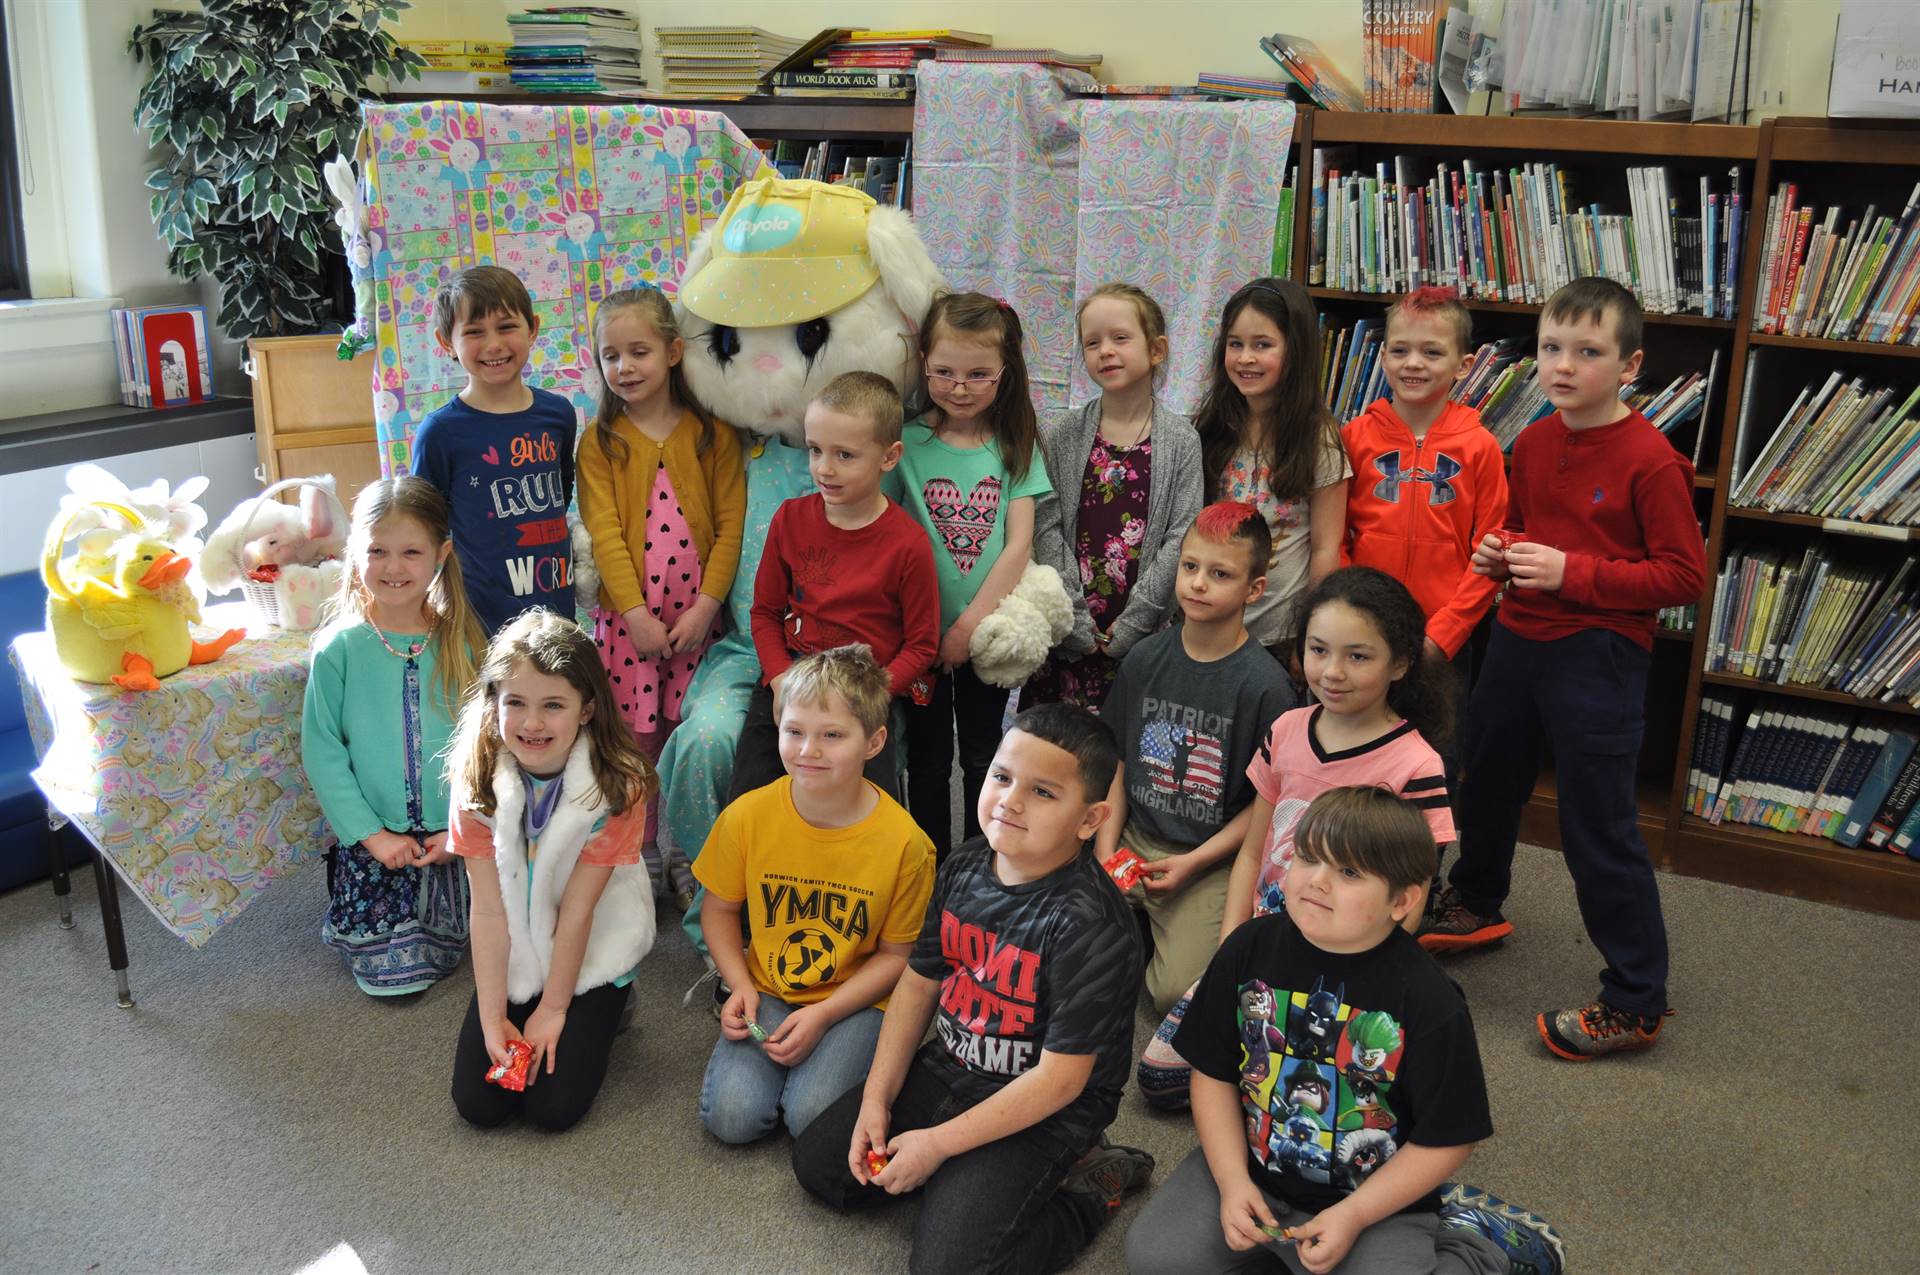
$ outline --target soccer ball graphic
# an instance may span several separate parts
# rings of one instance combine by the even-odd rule
[[[835,970],[834,945],[829,935],[823,930],[813,927],[802,927],[791,932],[784,941],[776,957],[777,972],[785,985],[796,990],[832,981]]]

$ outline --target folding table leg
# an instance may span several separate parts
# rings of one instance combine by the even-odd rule
[[[60,927],[70,931],[74,926],[71,902],[71,887],[61,829],[66,820],[49,810],[46,841],[49,869],[60,912]]]
[[[102,920],[110,957],[110,964],[116,976],[117,1004],[122,1008],[134,1007],[127,972],[128,960],[120,910],[116,873],[99,850],[95,847],[93,862]]]

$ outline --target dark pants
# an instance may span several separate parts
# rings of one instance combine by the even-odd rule
[[[1549,745],[1555,761],[1562,847],[1586,930],[1604,959],[1601,1000],[1617,1009],[1652,1016],[1667,1010],[1668,946],[1654,872],[1636,821],[1635,771],[1644,725],[1645,688],[1650,654],[1628,639],[1606,630],[1591,630],[1550,642],[1523,639],[1496,623],[1472,700],[1458,819],[1461,856],[1448,877],[1466,907],[1482,916],[1494,915],[1508,896],[1519,822]]]
[[[476,1127],[493,1129],[519,1113],[538,1128],[557,1133],[577,1123],[588,1112],[605,1078],[610,1050],[631,989],[604,984],[572,998],[558,1043],[555,1073],[546,1075],[544,1060],[538,1080],[519,1094],[484,1080],[492,1062],[487,1054],[476,995],[471,1003],[457,1043],[451,1095],[461,1116]],[[538,999],[522,1004],[508,1002],[507,1016],[516,1028],[522,1028],[539,1004]]]
[[[923,1205],[915,1226],[909,1270],[915,1275],[952,1272],[1047,1273],[1065,1269],[1091,1242],[1109,1216],[1105,1202],[1085,1194],[1062,1192],[1057,1187],[1080,1154],[1029,1128],[945,1161],[922,1187]],[[855,1086],[818,1116],[793,1143],[792,1158],[797,1179],[806,1190],[837,1210],[850,1211],[877,1207],[891,1198],[883,1188],[857,1183],[848,1166],[849,1149],[863,1099],[863,1086]],[[928,1050],[944,1048],[935,1040],[913,1061],[891,1111],[890,1135],[939,1125],[969,1108],[925,1061]]]
[[[1469,697],[1473,682],[1474,657],[1472,640],[1469,636],[1451,660],[1434,671],[1441,684],[1451,684],[1450,694],[1453,711],[1450,730],[1437,750],[1441,755],[1449,803],[1457,821],[1460,809],[1462,761],[1469,728]],[[1446,846],[1437,847],[1440,858],[1444,857]],[[1440,880],[1440,866],[1437,860],[1435,880]]]
[[[786,773],[778,751],[779,739],[778,724],[773,711],[773,691],[764,684],[754,688],[736,745],[731,780],[725,803],[730,804],[746,793],[776,781]],[[887,743],[864,767],[864,775],[890,796],[897,795],[893,741]]]
[[[952,772],[956,732],[963,783],[963,841],[981,834],[976,811],[979,795],[1002,734],[1002,725],[1010,691],[984,683],[966,665],[949,674],[934,674],[930,701],[925,707],[908,703],[906,722],[908,758],[908,806],[915,821],[933,842],[937,855],[944,855],[951,845]]]

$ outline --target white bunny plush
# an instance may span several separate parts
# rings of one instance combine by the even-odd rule
[[[1011,689],[1023,686],[1046,658],[1050,650],[1071,631],[1074,617],[1072,603],[1054,567],[1029,561],[1015,587],[976,628],[969,643],[970,664],[975,674],[988,684]]]
[[[742,555],[725,608],[730,631],[706,653],[685,698],[686,719],[669,740],[660,762],[663,840],[697,854],[729,788],[734,744],[760,670],[748,627],[753,586],[770,519],[782,501],[812,491],[801,423],[808,400],[839,374],[860,369],[885,375],[906,395],[918,384],[917,331],[937,291],[946,286],[904,212],[881,206],[853,187],[769,177],[743,184],[715,224],[692,247],[674,306],[685,344],[683,363],[690,389],[714,414],[744,431],[748,504]],[[688,913],[688,933],[698,937],[697,913]]]
[[[338,154],[321,169],[325,183],[339,205],[334,214],[334,221],[340,232],[343,255],[347,258],[353,283],[355,319],[353,325],[343,332],[340,347],[344,357],[350,358],[374,345],[373,326],[375,315],[374,286],[372,273],[373,237],[369,216],[352,164],[344,154]]]
[[[270,564],[282,567],[315,566],[342,556],[348,529],[342,517],[331,474],[303,480],[298,508],[259,496],[239,503],[207,540],[202,570],[208,586],[215,593],[231,592],[248,572]]]

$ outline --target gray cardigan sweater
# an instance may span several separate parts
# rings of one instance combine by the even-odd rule
[[[1181,540],[1203,504],[1203,466],[1200,440],[1188,417],[1169,409],[1155,397],[1150,435],[1153,451],[1147,525],[1136,574],[1126,605],[1110,626],[1108,653],[1118,659],[1137,641],[1161,628],[1169,612]],[[1074,606],[1074,628],[1056,649],[1079,655],[1094,650],[1093,625],[1081,584],[1076,550],[1078,510],[1086,466],[1100,421],[1101,400],[1096,399],[1061,413],[1042,433],[1041,448],[1053,492],[1039,498],[1035,513],[1034,560],[1057,569]]]

